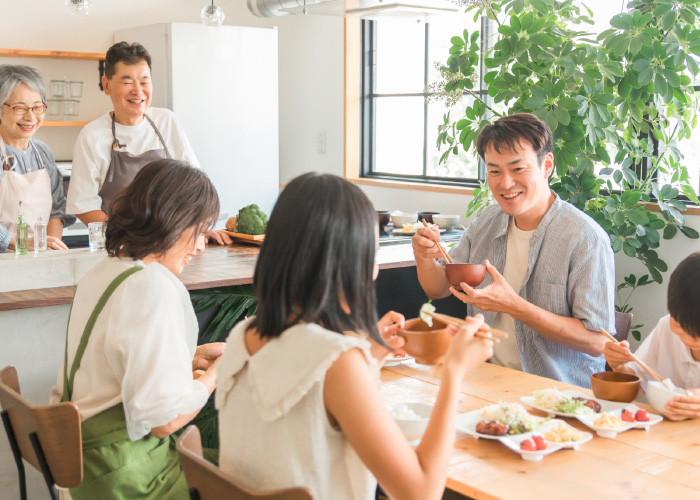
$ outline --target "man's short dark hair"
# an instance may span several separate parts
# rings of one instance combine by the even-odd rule
[[[142,61],[146,61],[150,70],[151,68],[151,58],[149,53],[141,44],[137,43],[118,42],[109,48],[106,54],[104,73],[109,80],[116,72],[116,67],[117,63],[121,62],[129,66],[137,64]]]
[[[549,126],[533,114],[527,113],[519,113],[499,118],[493,123],[483,128],[477,139],[477,151],[481,158],[485,160],[485,152],[491,146],[496,152],[501,153],[501,148],[513,151],[522,146],[521,141],[525,141],[530,144],[537,155],[540,165],[545,156],[552,151],[553,137]]]
[[[671,316],[689,336],[700,339],[700,252],[696,252],[686,257],[675,269],[670,276],[667,298],[667,307]]]

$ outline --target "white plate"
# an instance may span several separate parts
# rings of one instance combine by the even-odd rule
[[[481,409],[470,412],[456,415],[456,429],[462,432],[473,436],[479,438],[497,440],[506,436],[497,436],[479,433],[476,430],[476,425],[481,419]],[[534,418],[539,419],[543,422],[547,420],[545,418],[533,416]],[[540,425],[532,432],[539,431]],[[528,433],[517,435],[513,436],[521,436]]]
[[[555,419],[544,423],[538,430],[543,436],[550,430],[561,425],[568,428],[583,436],[579,441],[559,442],[553,442],[551,443],[559,444],[564,448],[570,448],[577,450],[583,444],[591,440],[594,437],[591,433],[579,430],[571,426],[564,421]]]
[[[393,234],[398,235],[408,236],[409,235],[414,235],[419,228],[415,228],[415,229],[409,231],[405,231],[401,228],[402,229],[393,229]],[[439,229],[439,233],[443,233],[447,231],[444,229]]]
[[[561,443],[556,443],[548,441],[545,442],[547,446],[544,450],[534,451],[525,451],[520,448],[520,443],[526,439],[530,438],[535,434],[542,434],[539,432],[530,432],[519,435],[504,436],[499,438],[500,442],[513,451],[521,455],[524,460],[531,461],[541,461],[545,456],[561,449],[564,447]]]
[[[649,430],[651,426],[655,425],[662,421],[663,417],[660,415],[649,412],[650,420],[645,422],[643,421],[639,421],[635,422],[635,428]],[[629,404],[624,407],[635,414],[640,408],[633,404]]]
[[[624,425],[613,428],[609,428],[599,427],[594,424],[595,421],[602,417],[602,413],[597,414],[583,415],[577,415],[576,418],[590,428],[596,431],[596,432],[600,437],[611,438],[615,438],[618,433],[626,431],[636,427],[637,422],[624,422],[623,420]],[[610,414],[619,418],[620,418],[622,409],[606,412]]]
[[[385,367],[389,367],[398,365],[402,363],[403,362],[410,361],[414,360],[414,357],[406,355],[405,357],[390,357],[386,359],[383,365]]]
[[[619,403],[595,398],[585,393],[574,390],[565,390],[559,392],[562,394],[571,397],[582,397],[596,401],[601,405],[601,412],[609,412],[624,408],[629,405],[626,403]],[[567,418],[575,418],[579,415],[574,414],[558,412],[536,405],[534,396],[524,396],[520,398],[520,400],[530,406],[546,413],[551,416],[557,416]]]

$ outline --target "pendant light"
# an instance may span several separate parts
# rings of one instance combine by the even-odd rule
[[[212,1],[211,5],[208,5],[202,8],[200,16],[203,24],[205,25],[218,27],[221,26],[225,18],[225,16],[221,8],[217,6],[215,6],[213,0]]]
[[[65,0],[64,5],[66,9],[70,14],[75,15],[83,15],[88,16],[91,8],[93,4],[88,0]]]

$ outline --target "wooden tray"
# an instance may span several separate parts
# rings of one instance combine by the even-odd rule
[[[258,245],[262,245],[263,239],[264,241],[265,236],[264,234],[260,235],[252,235],[235,232],[224,230],[221,231],[227,234],[233,238],[242,242],[244,242]]]

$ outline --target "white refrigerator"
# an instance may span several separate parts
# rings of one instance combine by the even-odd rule
[[[182,124],[203,170],[209,175],[219,194],[221,209],[219,226],[242,207],[255,202],[269,215],[279,193],[278,56],[278,37],[276,29],[228,26],[212,27],[197,24],[169,23],[115,31],[114,41],[140,42],[149,52],[152,58],[153,106],[170,108]]]

